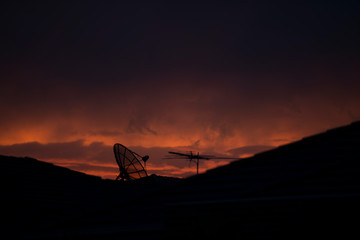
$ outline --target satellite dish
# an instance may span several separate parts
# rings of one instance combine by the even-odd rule
[[[144,167],[141,163],[141,159],[145,163],[149,158],[149,156],[145,155],[147,156],[142,157],[138,154],[130,150],[126,147],[121,144],[117,143],[114,146],[114,152],[116,160],[117,164],[118,162],[120,172],[116,179],[116,180],[121,179],[119,180],[125,181],[137,179],[141,178],[146,177],[148,176],[146,171]]]

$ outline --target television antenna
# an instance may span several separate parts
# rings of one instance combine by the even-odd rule
[[[117,163],[119,167],[119,174],[116,178],[116,180],[128,181],[141,178],[146,177],[148,176],[145,167],[146,162],[149,158],[148,154],[144,156],[143,157],[136,153],[132,151],[123,145],[118,143],[117,143],[115,144],[114,145],[114,153],[116,160]],[[143,166],[141,162],[142,160],[144,164],[144,166]]]
[[[195,155],[192,150],[188,153],[186,153],[172,152],[171,151],[167,153],[169,153],[177,156],[170,156],[165,159],[185,159],[189,160],[189,164],[191,164],[194,160],[196,164],[196,168],[197,176],[199,173],[199,161],[202,160],[221,159],[233,159],[231,160],[240,159],[238,158],[220,157],[212,156],[214,155],[199,155],[199,153],[198,151]]]

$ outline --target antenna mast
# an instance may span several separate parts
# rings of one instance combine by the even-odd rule
[[[200,160],[220,159],[227,159],[236,160],[240,158],[222,157],[218,157],[210,155],[199,155],[199,151],[195,156],[191,150],[190,153],[191,154],[186,153],[172,152],[167,152],[173,155],[176,155],[176,157],[171,157],[171,156],[167,159],[187,159],[191,162],[190,163],[195,159],[196,159],[196,170],[197,176],[199,173],[199,166]]]

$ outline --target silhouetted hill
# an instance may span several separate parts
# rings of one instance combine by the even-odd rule
[[[162,195],[149,198],[145,202],[157,204],[161,201],[166,202],[167,210],[172,213],[167,220],[167,228],[185,237],[203,237],[220,236],[222,232],[227,232],[227,236],[234,238],[248,239],[273,237],[290,238],[298,237],[305,238],[309,236],[320,238],[336,237],[343,238],[349,238],[357,234],[357,223],[356,219],[360,213],[360,209],[358,205],[360,198],[360,122],[355,122],[350,125],[334,129],[258,154],[253,157],[237,161],[221,167],[210,170],[204,174],[186,179],[175,188],[168,191]]]
[[[43,162],[29,157],[22,158],[18,157],[4,156],[0,155],[0,163],[2,168],[6,169],[5,176],[14,179],[21,179],[31,181],[38,179],[52,179],[52,180],[60,178],[65,181],[70,180],[93,181],[100,180],[100,178],[95,176],[88,175],[80,172],[74,171],[64,167],[57,166],[47,162]]]
[[[53,226],[60,225],[78,218],[92,212],[98,212],[110,204],[120,204],[152,190],[166,186],[180,179],[166,178],[154,175],[137,181],[129,182],[124,182],[109,180],[104,180],[96,176],[89,175],[27,157],[21,158],[0,155],[0,165],[2,172],[3,186],[2,195],[4,195],[7,206],[14,208],[7,216],[8,220],[8,227],[18,229],[17,234],[29,234],[34,231],[38,232]]]
[[[111,213],[102,212],[87,218],[79,228],[68,228],[70,236],[81,232],[83,239],[96,236],[109,239],[119,237],[123,239],[212,239],[216,238],[253,239],[276,238],[280,239],[307,238],[312,237],[321,239],[333,237],[342,238],[349,238],[358,234],[356,219],[360,213],[358,205],[360,197],[360,121],[350,125],[330,130],[274,149],[209,171],[198,176],[193,176],[170,187],[146,194],[123,205],[109,205],[108,209]],[[87,231],[88,226],[97,225],[97,230]],[[121,213],[122,219],[113,219]]]
[[[359,203],[360,199],[360,121],[350,125],[330,130],[256,155],[181,181],[154,176],[126,183],[122,182],[108,181],[31,159],[5,159],[4,163],[11,161],[29,161],[30,167],[23,164],[24,170],[13,170],[15,174],[8,174],[8,183],[17,182],[20,187],[12,188],[14,195],[22,200],[20,218],[24,224],[24,237],[36,239],[186,239],[220,238],[249,239],[278,238],[285,239],[314,237],[321,239],[333,237],[344,239],[358,235],[357,217],[360,213]],[[28,171],[34,166],[40,169],[37,176],[31,176],[38,170]]]

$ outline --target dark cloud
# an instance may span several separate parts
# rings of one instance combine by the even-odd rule
[[[21,156],[31,156],[41,158],[63,158],[76,159],[80,157],[84,157],[85,155],[82,139],[74,142],[68,143],[56,143],[42,144],[37,142],[33,142],[20,144],[16,144],[8,146],[0,146],[1,153],[10,155],[15,153]]]
[[[30,70],[33,74],[56,78],[69,83],[76,81],[96,89],[106,83],[131,82],[134,75],[145,77],[161,72],[169,73],[184,72],[196,73],[203,72],[267,72],[271,71],[292,72],[308,61],[318,59],[332,61],[343,66],[356,59],[358,52],[359,33],[357,29],[359,3],[355,2],[339,4],[334,2],[310,1],[280,2],[274,3],[263,0],[256,2],[227,3],[216,1],[207,4],[197,1],[190,3],[151,3],[144,1],[101,3],[97,1],[71,3],[63,2],[42,4],[36,3],[3,4],[4,42],[3,55],[11,65],[7,70],[16,70],[19,63],[26,65],[31,64]],[[48,80],[37,78],[43,84]]]
[[[142,119],[140,118],[133,118],[129,120],[128,125],[126,129],[126,133],[132,133],[149,134],[157,135],[157,132],[151,129],[146,122],[147,121],[142,121]]]
[[[118,131],[101,130],[100,130],[98,131],[89,131],[90,136],[91,135],[98,136],[107,136],[111,137],[118,136],[122,134],[122,132]]]
[[[89,98],[88,89],[75,88],[69,92],[54,88],[45,93],[47,99],[39,98],[35,95],[20,91],[14,101],[7,100],[0,102],[0,111],[7,114],[0,120],[2,133],[1,143],[6,144],[11,138],[16,139],[11,143],[32,141],[51,142],[72,141],[81,138],[90,141],[105,141],[109,144],[125,140],[132,145],[154,146],[153,143],[158,142],[159,146],[178,146],[182,144],[190,144],[199,139],[203,145],[223,146],[224,150],[241,145],[272,144],[271,139],[300,137],[322,131],[335,126],[345,124],[360,118],[358,86],[353,84],[348,87],[329,82],[320,84],[304,84],[296,89],[288,86],[290,84],[262,86],[255,87],[251,82],[253,78],[256,83],[256,77],[224,76],[219,84],[217,76],[206,76],[193,82],[191,77],[171,83],[166,82],[166,76],[159,79],[150,79],[151,83],[159,85],[154,89],[146,84],[137,86],[136,92],[126,85],[127,92],[117,96],[118,89],[122,89],[121,85],[101,91],[94,92]],[[236,141],[233,146],[227,146],[229,139]],[[175,139],[184,143],[166,143]],[[25,135],[32,135],[33,139],[24,138]],[[285,79],[284,76],[277,77]]]
[[[3,1],[0,6],[2,31],[0,62],[2,66],[0,96],[0,144],[10,146],[14,154],[57,159],[85,159],[92,162],[112,162],[111,145],[118,142],[147,149],[160,159],[161,148],[187,146],[178,150],[190,149],[226,155],[228,150],[243,146],[274,146],[360,119],[360,71],[358,66],[360,53],[360,33],[358,29],[360,3],[331,1],[264,1],[231,3],[224,1],[192,2],[188,3],[137,1],[105,2],[95,1],[79,2],[53,1],[45,3]],[[154,165],[184,167],[167,161],[154,160]]]

